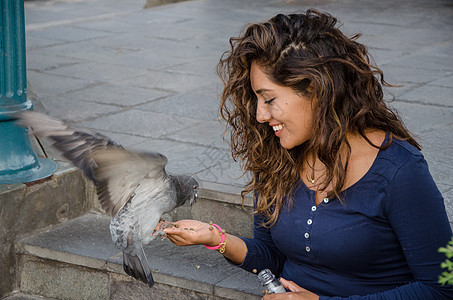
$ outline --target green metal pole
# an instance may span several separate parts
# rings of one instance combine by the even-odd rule
[[[27,85],[26,68],[24,0],[0,0],[1,17],[0,22],[0,44],[1,50],[0,55],[0,184],[7,184],[29,182],[50,176],[57,168],[57,164],[49,159],[38,158],[33,149],[26,130],[15,125],[13,115],[32,108],[32,103],[27,98]]]

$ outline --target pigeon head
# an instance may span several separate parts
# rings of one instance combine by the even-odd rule
[[[177,176],[171,176],[175,186],[177,196],[176,203],[177,207],[182,205],[188,201],[190,205],[197,201],[199,184],[193,177],[184,175],[179,175]]]

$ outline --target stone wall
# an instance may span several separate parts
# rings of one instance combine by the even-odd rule
[[[76,169],[67,166],[47,179],[28,184],[0,185],[0,298],[10,293],[17,288],[16,276],[17,270],[16,258],[14,251],[14,242],[17,238],[76,217],[88,211],[93,198],[93,190],[87,185],[85,180]]]

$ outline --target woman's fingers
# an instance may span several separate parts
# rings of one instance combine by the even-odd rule
[[[287,280],[283,278],[280,278],[280,281],[285,288],[293,292],[297,292],[305,290],[299,286],[292,281]]]

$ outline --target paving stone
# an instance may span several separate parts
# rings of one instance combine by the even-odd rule
[[[217,82],[216,84],[212,84],[203,85],[199,87],[193,89],[188,92],[190,94],[207,96],[212,99],[219,99],[220,102],[221,87],[223,86],[221,82]]]
[[[74,99],[69,100],[65,95],[61,97],[55,98],[42,99],[41,103],[45,108],[47,113],[52,116],[69,122],[78,122],[83,120],[92,118],[110,113],[118,112],[122,110],[122,108],[117,106],[112,106],[101,104],[83,101],[74,101]]]
[[[39,54],[30,50],[27,54],[27,66],[28,70],[31,70],[41,72],[49,70],[63,66],[71,65],[83,62],[83,60],[58,56],[51,56]]]
[[[204,152],[207,152],[206,147],[190,143],[184,143],[170,140],[160,139],[149,140],[149,139],[142,143],[134,145],[133,149],[145,151],[157,151],[168,157],[168,163],[166,169],[171,173],[194,174],[198,174],[202,171],[215,166],[220,163],[228,161],[229,159],[228,153],[224,149],[212,148],[213,152],[208,155]],[[207,180],[207,179],[201,176],[200,179]]]
[[[107,57],[103,59],[103,63],[104,62],[111,65],[115,65],[121,67],[132,67],[141,69],[160,70],[174,65],[183,64],[190,60],[190,58],[184,58],[165,55],[156,54],[153,47],[152,49],[139,50],[133,53],[119,54],[114,57]]]
[[[430,82],[429,85],[440,86],[442,87],[453,88],[453,75],[449,75],[451,76],[446,76],[434,81]]]
[[[178,141],[189,143],[193,143],[204,146],[206,149],[201,152],[207,157],[205,158],[216,160],[217,156],[223,157],[229,154],[229,135],[225,134],[225,142],[223,139],[225,128],[225,126],[218,121],[204,121],[188,129],[184,129],[175,133],[167,135],[167,138]]]
[[[453,176],[453,169],[451,166],[451,155],[453,147],[453,124],[436,130],[431,131],[420,136],[420,140],[423,146],[423,153],[429,165],[431,174],[436,182],[451,185]]]
[[[389,106],[397,110],[403,120],[403,121],[410,131],[418,135],[437,129],[445,127],[453,122],[453,107],[446,107],[436,106],[398,101],[389,102]]]
[[[64,56],[64,57],[80,59],[84,61],[90,61],[94,62],[98,61],[102,62],[107,57],[111,57],[119,54],[131,52],[132,50],[121,48],[117,48],[105,47],[97,45],[91,41],[83,41],[75,43],[68,43],[60,44],[50,47],[41,48],[33,49],[33,53],[42,55],[55,56]]]
[[[211,97],[186,93],[182,94],[169,95],[169,97],[162,98],[143,105],[137,106],[138,109],[184,117],[189,117],[194,119],[209,120],[214,121],[218,120],[218,114],[219,100]],[[198,131],[193,133],[198,135]],[[207,126],[211,127],[213,124]],[[218,139],[221,136],[217,136]]]
[[[28,53],[32,50],[40,48],[48,47],[63,44],[67,42],[55,39],[29,36],[26,33],[26,44],[27,56],[29,55]],[[28,68],[28,63],[27,66]]]
[[[242,177],[243,173],[238,162],[234,162],[233,160],[229,160],[218,164],[217,164],[202,171],[196,174],[198,176],[203,179],[207,181],[214,182],[221,182],[225,184],[236,186],[243,187],[248,180],[246,175]]]
[[[372,47],[368,47],[369,53],[371,57],[373,64],[374,65],[382,69],[383,66],[388,65],[397,60],[402,56],[405,55],[405,52],[400,50],[390,49],[384,49]],[[365,38],[363,41],[361,37],[358,41],[366,45],[366,40]],[[387,72],[384,72],[385,79],[386,78]]]
[[[350,35],[354,34],[361,33],[362,35],[361,39],[364,38],[368,39],[385,34],[391,33],[396,29],[401,27],[390,24],[382,24],[370,22],[364,22],[351,20],[351,21],[344,24],[342,28],[344,33]]]
[[[192,75],[175,72],[158,71],[154,71],[148,73],[144,75],[138,76],[134,78],[122,81],[126,84],[134,86],[149,88],[161,89],[179,93],[185,93],[192,90],[196,89],[209,83],[217,84],[218,80],[217,78],[202,76],[203,74],[196,75]]]
[[[28,83],[28,88],[33,90],[37,97],[41,99],[49,98],[64,94],[68,92],[86,87],[95,84],[93,81],[58,75],[54,75],[45,73],[32,71],[27,71]]]
[[[127,23],[122,21],[122,17],[120,16],[114,18],[109,18],[100,20],[96,22],[85,22],[73,23],[72,26],[79,28],[83,28],[91,30],[91,29],[108,32],[121,34],[124,33],[128,33],[135,30],[135,25]]]
[[[128,31],[122,33],[112,34],[105,37],[98,38],[90,40],[90,43],[99,47],[107,47],[115,49],[123,49],[125,53],[133,53],[136,51],[153,48],[156,48],[156,40],[152,38],[142,37],[138,39],[135,35],[131,35],[130,32],[134,28],[128,28]]]
[[[401,66],[396,66],[394,62],[381,66],[380,66],[384,73],[384,77],[386,81],[392,84],[399,84],[410,83],[421,84],[428,83],[443,77],[451,75],[450,71],[435,70]]]
[[[95,1],[84,1],[81,6],[79,1],[74,2],[68,1],[48,1],[44,2],[36,1],[25,1],[25,7],[26,11],[32,10],[34,14],[26,14],[26,25],[30,26],[49,22],[56,23],[60,21],[77,20],[82,23],[84,19],[96,17],[97,16],[104,16],[107,14],[114,14],[119,12],[140,10],[143,6],[143,0],[129,0],[126,2],[119,0],[97,0]]]
[[[453,185],[451,185],[449,189],[443,192],[443,194],[445,202],[446,211],[450,221],[451,223],[453,220]]]
[[[431,49],[433,46],[442,44],[446,42],[451,42],[448,36],[448,31],[438,30],[434,31],[428,28],[415,28],[411,27],[400,27],[388,34],[376,37],[373,41],[380,44],[380,48],[401,49],[405,49],[411,52],[414,51],[419,51],[424,48]],[[398,14],[398,18],[394,19],[399,19],[401,14]],[[413,18],[410,22],[415,23]]]
[[[48,71],[46,73],[61,75],[70,74],[74,77],[79,78],[100,82],[117,81],[135,77],[144,74],[145,70],[134,68],[124,66],[112,65],[108,63],[99,63],[94,64],[90,62],[80,63],[72,65],[59,67]]]
[[[78,101],[80,100],[125,107],[129,107],[153,101],[171,95],[170,93],[162,91],[137,87],[133,87],[128,85],[124,85],[120,83],[106,83],[104,84],[96,85],[70,92],[65,95],[68,98]]]
[[[111,131],[119,133],[134,133],[139,136],[157,138],[175,132],[179,130],[193,126],[199,123],[199,120],[173,116],[135,109],[131,109],[116,114],[100,117],[92,121],[81,122],[81,125],[91,128],[96,129]]]
[[[392,87],[385,87],[383,88],[384,92],[384,99],[386,99],[390,104],[394,102],[395,101],[401,100],[401,95],[402,95],[420,86],[420,84],[414,83],[400,83],[396,84],[396,82],[389,81],[388,77],[387,79],[385,72],[384,74],[384,79],[385,79],[387,83],[396,85],[396,86]]]
[[[402,56],[397,60],[393,61],[393,65],[396,67],[400,66],[410,68],[417,68],[425,70],[420,70],[422,75],[428,70],[434,70],[439,72],[439,77],[443,77],[447,74],[451,74],[453,70],[453,56],[439,55],[438,53],[432,45],[425,51],[418,51],[414,54],[411,54]],[[451,40],[449,43],[453,43]],[[427,73],[430,74],[431,72]]]
[[[446,87],[426,85],[412,90],[400,96],[401,99],[407,100],[412,102],[419,103],[432,104],[447,107],[453,107],[452,94],[452,89]]]
[[[199,59],[193,60],[185,63],[167,67],[166,66],[165,70],[171,72],[176,72],[186,74],[196,74],[211,75],[212,77],[216,77],[216,66],[220,59],[220,55],[211,56],[212,57],[206,57]],[[227,48],[223,46],[223,49],[218,51],[218,53],[223,53]]]
[[[102,37],[111,34],[104,31],[89,30],[81,28],[70,26],[63,26],[56,28],[50,28],[46,30],[32,31],[27,32],[27,36],[38,38],[48,38],[65,41],[72,42],[86,40],[98,37]]]

